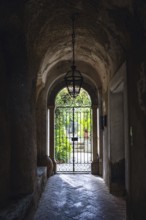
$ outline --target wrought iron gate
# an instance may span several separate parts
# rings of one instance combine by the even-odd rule
[[[57,171],[60,172],[90,172],[91,170],[92,152],[92,126],[91,107],[57,107],[55,111],[55,155],[57,163]]]

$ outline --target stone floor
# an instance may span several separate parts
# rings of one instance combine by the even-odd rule
[[[126,220],[125,213],[125,201],[114,196],[110,194],[102,179],[99,177],[88,174],[58,174],[49,178],[47,182],[45,190],[41,197],[39,205],[34,218],[36,220]]]

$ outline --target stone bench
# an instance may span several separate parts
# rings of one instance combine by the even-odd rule
[[[16,200],[12,200],[12,201],[8,206],[6,209],[1,210],[0,215],[0,220],[20,220],[24,219],[25,216],[27,212],[31,205],[33,198],[33,194],[32,194],[25,196],[22,198]]]
[[[47,180],[47,168],[45,167],[38,167],[37,170],[37,179],[36,188],[34,193],[23,196],[21,198],[17,199],[13,199],[5,209],[0,210],[0,220],[24,220],[27,215],[28,215],[28,219],[32,219],[29,216],[29,212],[32,212],[32,208],[34,210],[37,206],[38,202]]]

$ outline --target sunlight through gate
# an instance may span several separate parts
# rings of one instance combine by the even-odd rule
[[[85,106],[87,107],[57,107],[55,111],[55,155],[57,163],[57,171],[60,172],[91,172],[92,152],[92,126],[91,107]]]

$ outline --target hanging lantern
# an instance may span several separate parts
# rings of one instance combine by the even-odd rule
[[[72,66],[71,68],[72,69],[68,71],[65,77],[65,80],[68,91],[71,97],[76,98],[76,96],[80,93],[81,85],[82,87],[83,77],[81,75],[80,71],[76,69],[76,66]]]
[[[65,81],[68,92],[72,98],[76,98],[79,95],[83,80],[83,78],[79,70],[76,69],[75,60],[75,54],[74,50],[75,44],[75,32],[74,28],[75,16],[74,14],[72,17],[72,31],[73,29],[72,36],[72,47],[73,57],[71,69],[66,73],[65,77]]]

